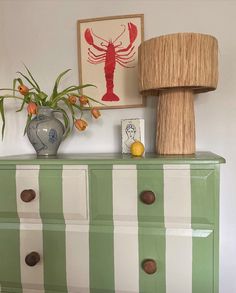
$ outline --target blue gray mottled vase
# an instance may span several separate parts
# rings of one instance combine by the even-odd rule
[[[55,111],[49,107],[39,107],[37,116],[31,120],[27,128],[27,135],[31,143],[36,151],[38,156],[43,156],[56,155],[61,142],[63,140],[63,136],[65,132],[65,129],[62,123],[58,119],[54,117],[54,113],[59,111]]]

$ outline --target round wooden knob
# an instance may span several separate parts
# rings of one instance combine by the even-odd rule
[[[29,190],[24,190],[22,191],[20,196],[22,200],[22,201],[27,202],[29,202],[33,200],[36,196],[36,194],[34,190],[32,189],[27,189]]]
[[[157,270],[157,268],[156,261],[152,259],[147,259],[143,261],[142,266],[143,270],[148,274],[154,274]]]
[[[156,198],[155,193],[151,191],[148,190],[146,191],[141,192],[140,197],[141,201],[144,203],[149,205],[154,203]]]
[[[34,266],[40,261],[40,257],[39,253],[32,251],[34,252],[29,253],[25,258],[25,263],[29,266]]]

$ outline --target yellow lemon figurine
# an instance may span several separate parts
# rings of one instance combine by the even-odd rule
[[[130,149],[131,153],[133,156],[137,156],[138,157],[143,155],[145,149],[143,143],[137,140],[135,142],[131,144]]]

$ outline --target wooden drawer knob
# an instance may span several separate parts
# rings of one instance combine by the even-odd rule
[[[149,205],[154,203],[156,198],[155,193],[151,191],[147,190],[142,192],[141,191],[140,197],[141,201],[145,204]]]
[[[34,252],[29,253],[25,258],[25,263],[29,266],[34,266],[40,261],[40,257],[39,253],[32,251]]]
[[[36,196],[36,194],[34,190],[32,189],[27,189],[29,190],[24,190],[22,191],[20,196],[22,200],[22,201],[27,202],[29,202],[33,200]]]
[[[157,270],[157,268],[156,261],[152,259],[147,259],[143,261],[142,266],[143,270],[148,274],[154,274]]]

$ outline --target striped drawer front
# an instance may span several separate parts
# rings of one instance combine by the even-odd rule
[[[4,227],[5,224],[1,224],[0,235],[0,282],[3,288],[11,288],[9,292],[46,292],[76,292],[80,293],[97,292],[131,292],[136,293],[140,292],[161,293],[210,293],[214,293],[213,280],[213,234],[212,230],[170,229],[163,229],[123,227],[113,229],[113,227],[94,227],[69,225],[65,226],[61,225],[55,229],[54,225],[46,224],[41,227],[37,224],[20,224],[20,229],[14,224],[10,227]],[[142,268],[142,264],[147,258],[155,261],[157,265],[157,272],[149,275]],[[32,267],[26,265],[25,258],[33,250],[40,254],[40,262]]]
[[[217,293],[218,263],[217,249],[218,237],[218,230],[214,231],[215,203],[217,195],[217,175],[213,169],[191,169],[190,165],[165,165],[161,166],[123,165],[105,165],[51,166],[18,166],[14,168],[0,171],[0,183],[2,187],[0,191],[0,284],[3,292],[22,293],[48,293],[52,292],[87,293]],[[20,200],[19,195],[23,189],[34,189],[37,197],[31,202],[25,203]],[[40,260],[33,268],[25,264],[25,257],[34,250],[40,255]],[[150,189],[156,196],[156,200],[151,204],[145,204],[140,199],[140,194]],[[147,274],[142,267],[147,259],[156,262],[157,270],[154,274]]]
[[[0,170],[0,180],[1,186],[0,195],[0,221],[9,221],[9,219],[20,218],[21,221],[36,221],[41,219],[50,220],[55,222],[76,220],[88,221],[88,183],[87,166],[69,166],[65,165],[52,170],[53,167],[41,168],[35,165],[31,166],[27,166],[16,166],[16,168],[11,170]],[[22,201],[21,196],[22,191],[31,189],[34,190],[37,196],[32,201],[28,202]]]
[[[122,223],[128,222],[128,225],[137,222],[150,222],[162,225],[165,224],[166,227],[176,227],[189,228],[191,223],[196,224],[210,224],[214,223],[215,217],[215,170],[191,170],[190,165],[164,165],[162,169],[144,169],[136,166],[112,165],[105,168],[99,167],[91,169],[90,180],[92,203],[91,207],[92,211],[91,221],[94,223],[101,221],[114,221]],[[147,205],[140,200],[140,193],[148,190],[153,191],[157,198],[153,204]]]

